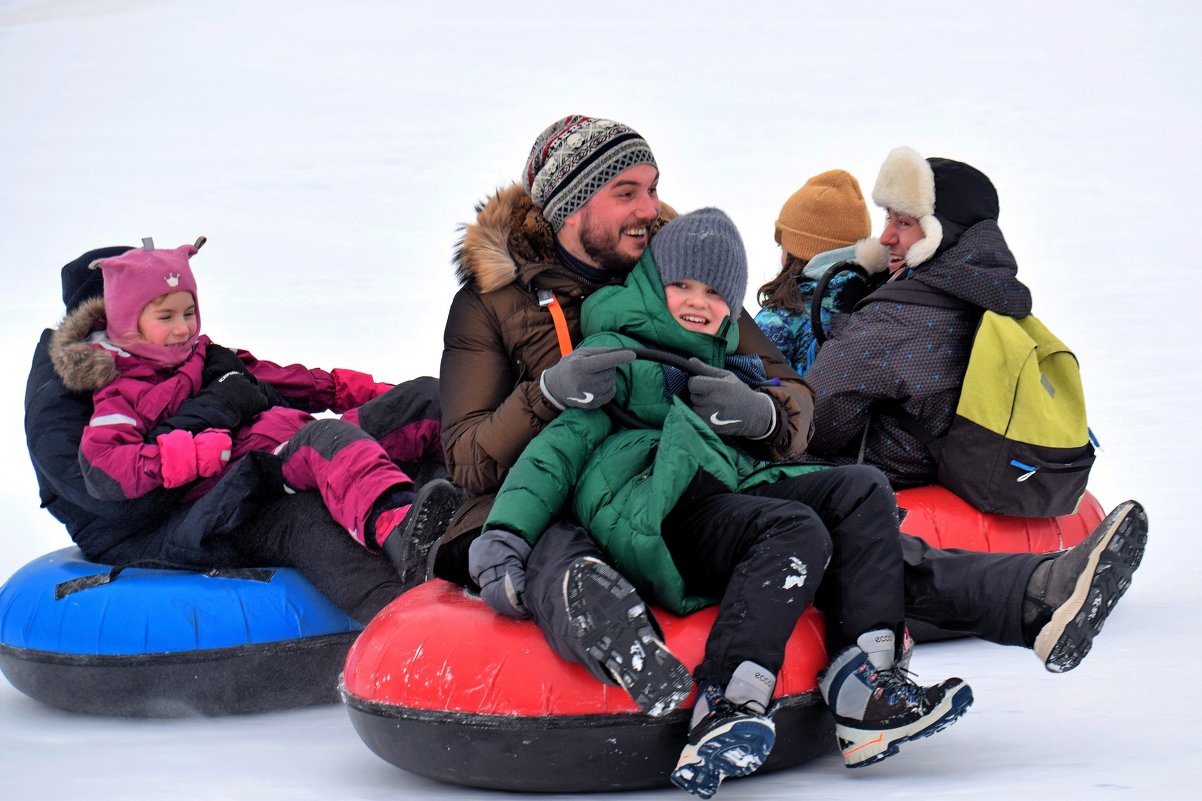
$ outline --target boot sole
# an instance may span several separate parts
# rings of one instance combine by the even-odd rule
[[[897,754],[900,746],[904,743],[931,736],[946,728],[962,717],[973,702],[972,688],[963,683],[952,692],[948,692],[943,701],[929,714],[907,726],[891,729],[866,729],[837,722],[836,734],[846,766],[850,768],[858,768],[874,764]]]
[[[1134,501],[1128,501],[1118,507],[1100,524],[1105,532],[1089,556],[1086,567],[1078,578],[1072,594],[1054,611],[1050,620],[1039,633],[1033,648],[1049,672],[1061,673],[1074,669],[1088,654],[1108,615],[1129,587],[1134,573],[1141,563],[1146,545],[1148,527],[1146,514],[1142,506]]]
[[[775,727],[758,721],[734,720],[708,733],[699,743],[686,745],[676,767],[670,775],[671,782],[676,786],[702,798],[711,798],[715,793],[724,778],[747,776],[760,767],[770,754],[775,742]]]
[[[400,537],[400,546],[385,547],[406,591],[422,583],[428,578],[427,560],[434,543],[442,536],[459,504],[461,492],[451,482],[441,479],[436,479],[422,486],[416,494],[409,512],[399,527],[389,538]]]
[[[642,711],[652,717],[661,717],[673,711],[689,697],[693,684],[691,674],[668,649],[656,631],[645,606],[631,584],[606,563],[590,558],[582,558],[573,563],[565,575],[564,584],[565,602],[577,640],[594,660],[627,692]]]

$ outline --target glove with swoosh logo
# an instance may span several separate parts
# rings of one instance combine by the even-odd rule
[[[690,377],[688,383],[692,409],[720,436],[739,436],[755,439],[763,439],[771,435],[776,426],[777,416],[776,405],[768,394],[753,389],[729,371],[712,367],[695,358],[690,360],[698,374]]]
[[[540,387],[547,400],[561,410],[571,407],[594,409],[601,407],[614,397],[616,390],[615,367],[634,361],[636,355],[632,350],[617,348],[592,348],[586,347],[575,350],[565,356],[557,363],[543,372],[540,379]]]

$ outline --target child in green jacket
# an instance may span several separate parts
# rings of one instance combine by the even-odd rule
[[[787,642],[801,614],[812,601],[826,614],[828,650],[835,656],[819,684],[834,714],[848,767],[871,764],[895,753],[900,743],[936,732],[962,715],[972,700],[971,689],[959,678],[920,688],[900,668],[904,600],[896,502],[886,480],[876,468],[772,465],[756,460],[734,444],[749,431],[772,433],[776,408],[765,395],[744,389],[767,384],[759,358],[735,355],[739,330],[732,323],[746,290],[748,260],[731,219],[717,209],[703,209],[677,218],[659,231],[624,285],[604,288],[585,301],[579,355],[629,353],[618,368],[613,416],[604,409],[568,408],[534,439],[505,478],[483,533],[471,547],[471,572],[488,604],[504,614],[539,618],[557,610],[522,597],[523,569],[531,546],[567,508],[643,596],[680,615],[717,602],[719,612],[694,676],[699,688],[687,742],[670,780],[704,799],[713,795],[723,778],[750,774],[762,764],[775,742],[771,700]],[[725,386],[749,399],[739,416],[709,414],[690,405],[691,396],[711,395]],[[655,667],[610,654],[612,677],[631,693],[639,671]],[[657,704],[635,697],[649,714],[665,714],[686,698],[687,692],[670,692]]]

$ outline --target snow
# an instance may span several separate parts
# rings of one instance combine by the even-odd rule
[[[0,230],[2,370],[7,379],[0,444],[13,458],[0,488],[8,533],[0,543],[0,578],[68,540],[60,526],[40,508],[20,426],[24,380],[37,334],[61,316],[59,266],[90,248],[153,236],[162,247],[210,237],[196,262],[207,333],[264,357],[369,370],[385,380],[437,373],[446,307],[456,285],[449,256],[474,202],[518,176],[531,143],[542,127],[568,112],[607,116],[634,125],[653,144],[663,176],[661,195],[679,211],[717,204],[739,223],[752,259],[752,290],[775,272],[778,254],[770,233],[779,206],[808,176],[837,166],[850,170],[868,190],[886,153],[897,144],[967,161],[990,174],[1002,198],[1002,226],[1036,298],[1036,313],[1079,353],[1089,394],[1091,423],[1105,446],[1090,486],[1107,506],[1133,496],[1147,506],[1153,535],[1145,564],[1087,661],[1070,675],[1048,675],[1028,652],[965,640],[922,646],[913,665],[927,679],[958,674],[973,684],[977,701],[964,721],[877,767],[849,773],[834,756],[790,771],[725,784],[723,799],[934,798],[1176,799],[1194,797],[1190,708],[1201,647],[1188,630],[1197,606],[1196,415],[1202,379],[1192,285],[1196,248],[1186,215],[1191,191],[1202,183],[1195,135],[1202,127],[1198,47],[1202,9],[1190,2],[836,3],[661,3],[639,5],[281,0],[1,0],[0,10]],[[48,709],[0,681],[0,798],[361,799],[497,797],[494,793],[431,783],[385,764],[361,743],[340,706],[226,719],[159,721],[80,717]],[[671,788],[646,795],[685,797]]]

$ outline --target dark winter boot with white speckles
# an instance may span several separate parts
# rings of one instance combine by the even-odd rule
[[[688,698],[693,686],[690,672],[667,648],[651,617],[650,613],[632,585],[609,565],[594,557],[582,557],[573,562],[564,576],[564,602],[570,618],[574,636],[582,647],[632,698],[642,711],[651,716],[658,717],[669,714]]]

